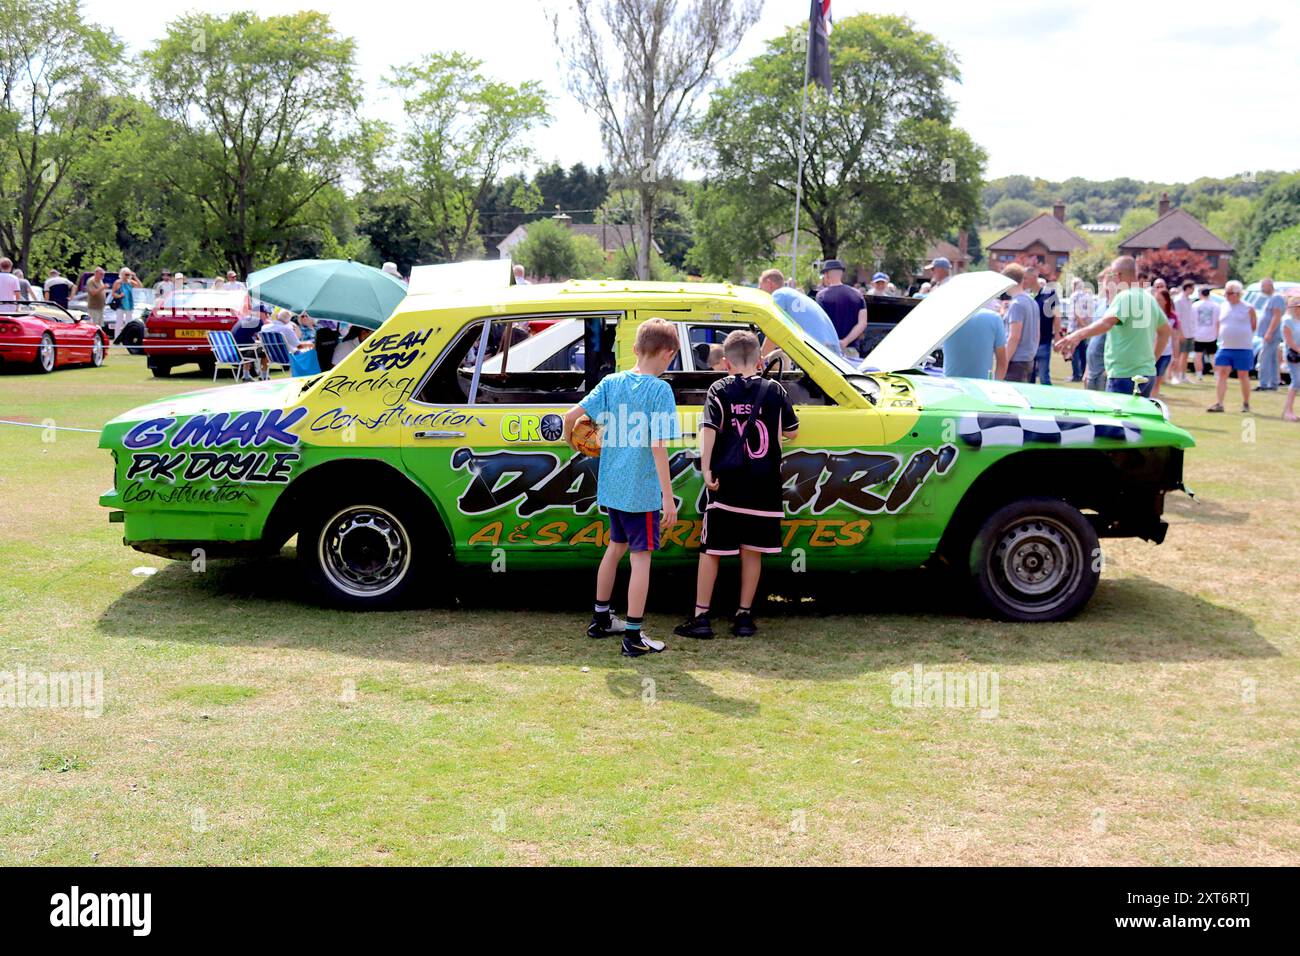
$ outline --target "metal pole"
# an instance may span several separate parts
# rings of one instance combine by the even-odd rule
[[[799,231],[799,222],[802,187],[802,173],[805,157],[806,108],[812,51],[811,34],[810,30],[808,48],[805,60],[805,68],[802,97],[799,142],[793,236],[792,241],[792,265],[791,276],[798,286],[797,271],[797,262]]]

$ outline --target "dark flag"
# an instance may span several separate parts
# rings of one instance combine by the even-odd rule
[[[832,87],[829,53],[829,38],[831,31],[830,0],[812,0],[811,7],[808,46],[808,75],[811,80],[820,84],[830,94]]]

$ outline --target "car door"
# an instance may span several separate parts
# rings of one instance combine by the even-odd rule
[[[489,564],[499,571],[511,566],[544,566],[590,560],[607,541],[607,523],[595,504],[598,460],[575,454],[562,439],[562,415],[588,391],[588,386],[614,367],[613,326],[619,315],[604,312],[489,316],[468,323],[429,370],[406,409],[406,423],[401,432],[401,456],[404,468],[433,494],[447,524],[456,558],[469,564]],[[563,331],[574,326],[559,321],[536,335],[555,338],[556,348],[533,349],[526,323],[541,319],[577,320],[583,327],[582,349]]]

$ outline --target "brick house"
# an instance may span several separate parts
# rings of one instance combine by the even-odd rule
[[[1168,194],[1162,194],[1158,207],[1158,218],[1153,224],[1120,241],[1117,248],[1121,254],[1139,257],[1145,252],[1159,250],[1189,250],[1206,256],[1213,274],[1211,282],[1221,287],[1228,279],[1233,246],[1211,232],[1192,216],[1180,208],[1171,208]]]
[[[1059,200],[1054,206],[1052,213],[1042,213],[1023,223],[1011,232],[992,242],[988,245],[989,269],[999,270],[1008,264],[1023,258],[1032,258],[1039,266],[1041,276],[1049,281],[1056,281],[1067,264],[1072,251],[1087,248],[1087,242],[1065,224],[1065,203]]]

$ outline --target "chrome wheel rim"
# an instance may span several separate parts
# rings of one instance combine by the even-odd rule
[[[100,337],[96,336],[92,349],[92,363],[97,366],[102,364],[104,351],[103,341]]]
[[[405,527],[391,512],[375,506],[359,505],[343,509],[326,523],[321,533],[317,549],[320,565],[330,582],[341,591],[356,597],[374,597],[389,592],[402,581],[410,566],[410,541]]]
[[[40,347],[40,362],[43,369],[47,371],[52,371],[55,363],[55,346],[53,340],[48,338],[43,338]]]
[[[1056,519],[1044,516],[1026,516],[1018,519],[1000,533],[988,557],[989,578],[1000,597],[1010,606],[1027,613],[1050,611],[1065,601],[1076,589],[1083,576],[1085,561],[1082,546],[1074,532]]]

